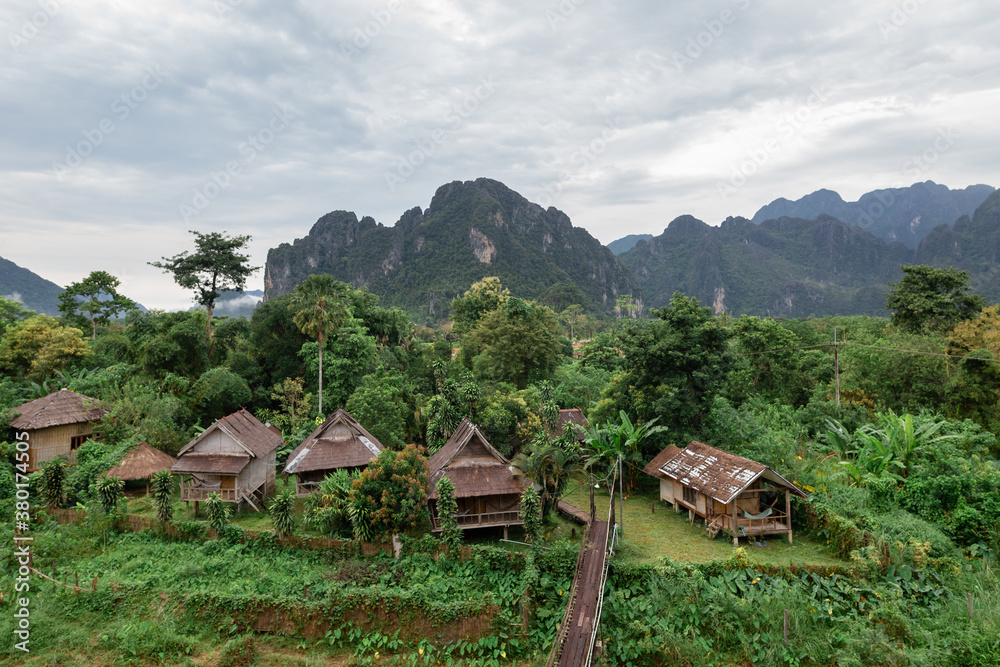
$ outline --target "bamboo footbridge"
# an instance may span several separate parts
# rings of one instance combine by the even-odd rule
[[[589,667],[592,663],[603,604],[603,595],[608,572],[608,568],[617,535],[613,500],[611,500],[608,521],[594,520],[592,516],[563,501],[559,501],[558,510],[572,519],[588,524],[579,555],[569,601],[545,667]]]

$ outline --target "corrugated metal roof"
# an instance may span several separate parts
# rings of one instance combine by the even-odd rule
[[[289,455],[289,461],[283,472],[287,474],[300,473],[321,470],[331,470],[366,466],[384,449],[383,445],[352,417],[348,412],[341,408],[331,415]]]
[[[250,455],[256,457],[264,457],[277,449],[284,441],[281,435],[259,421],[244,408],[217,421],[179,451],[179,456],[183,458],[189,451],[216,429],[222,430],[241,446]]]
[[[436,498],[436,483],[445,475],[453,482],[456,488],[456,497],[465,497],[521,493],[529,481],[522,479],[515,479],[508,460],[496,450],[474,424],[466,418],[462,421],[446,444],[429,459],[430,483],[430,499]],[[459,454],[474,441],[482,445],[489,460],[458,458]]]
[[[26,403],[14,409],[20,415],[11,421],[11,427],[20,430],[34,430],[56,426],[97,421],[107,413],[108,409],[97,406],[97,400],[63,388],[46,396]]]
[[[737,495],[748,487],[757,479],[762,476],[779,486],[785,487],[802,497],[808,496],[787,480],[767,466],[693,440],[688,446],[664,462],[659,468],[660,473],[721,502],[727,504]]]
[[[222,454],[210,454],[195,452],[182,456],[171,468],[172,473],[198,473],[232,475],[238,474],[248,463],[251,457],[245,456]]]
[[[140,442],[137,446],[130,450],[123,458],[120,464],[107,470],[106,476],[119,478],[125,480],[147,479],[160,470],[170,470],[173,465],[177,463],[177,459],[159,450],[144,442]]]

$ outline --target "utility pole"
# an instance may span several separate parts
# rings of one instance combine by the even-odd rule
[[[619,530],[619,541],[623,534],[623,517],[624,513],[623,496],[623,477],[622,456],[620,453],[618,458],[619,470],[619,481],[620,503]]]
[[[839,411],[840,403],[840,392],[839,369],[839,350],[837,338],[837,329],[835,326],[834,331],[834,345],[835,367],[835,384],[836,406]]]

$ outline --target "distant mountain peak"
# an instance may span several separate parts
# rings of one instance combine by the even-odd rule
[[[645,241],[653,238],[653,234],[631,234],[608,243],[606,247],[616,256],[621,254],[631,249],[640,241]]]
[[[582,228],[574,227],[566,213],[552,207],[544,209],[495,179],[481,178],[471,181],[453,181],[437,188],[426,211],[415,206],[404,213],[394,227],[385,227],[366,217],[359,220],[353,212],[335,211],[318,219],[307,237],[270,249],[265,270],[266,299],[287,293],[311,273],[325,272],[380,296],[385,304],[399,306],[432,319],[446,315],[451,299],[485,276],[497,276],[513,294],[561,305],[569,293],[597,308],[612,308],[618,294],[640,295],[638,285],[630,272],[622,267],[612,253]]]
[[[26,308],[52,316],[59,316],[58,295],[65,290],[58,285],[11,261],[0,257],[0,296],[21,302]]]
[[[787,217],[813,220],[822,213],[862,228],[889,242],[897,241],[912,249],[932,230],[940,224],[950,225],[963,215],[970,215],[995,189],[990,185],[975,185],[955,190],[928,180],[903,188],[890,188],[872,191],[863,195],[855,202],[847,202],[837,192],[827,189],[820,189],[795,201],[780,198],[761,208],[753,217],[753,222],[758,224],[768,219]]]

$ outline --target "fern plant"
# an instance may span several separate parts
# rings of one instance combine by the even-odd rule
[[[309,526],[319,530],[325,534],[334,535],[343,525],[350,525],[348,511],[353,481],[359,477],[359,472],[345,469],[339,469],[333,473],[329,474],[319,485],[316,491],[307,498],[305,502],[304,522]]]
[[[47,506],[51,508],[57,508],[61,506],[65,497],[64,484],[66,477],[66,467],[64,462],[60,458],[49,462],[42,468],[41,475],[41,495],[42,499]]]
[[[97,483],[97,491],[100,502],[105,513],[109,514],[113,513],[124,496],[123,492],[124,488],[124,481],[116,477],[102,477]]]
[[[169,470],[162,470],[155,473],[150,480],[153,499],[157,519],[162,522],[168,521],[172,518],[173,488],[173,478]]]
[[[275,496],[270,505],[269,511],[276,533],[279,538],[285,538],[293,533],[295,526],[295,518],[294,513],[295,497],[290,489],[287,489]]]
[[[210,525],[215,530],[217,534],[221,535],[229,525],[230,509],[229,505],[223,501],[217,493],[210,493],[206,502],[206,507],[208,512]]]

